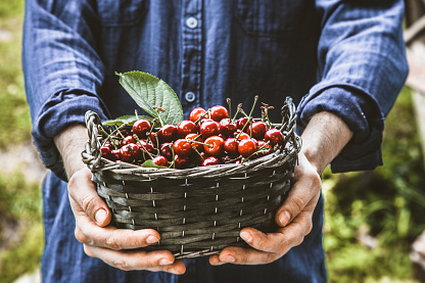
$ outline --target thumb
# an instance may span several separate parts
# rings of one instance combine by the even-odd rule
[[[102,227],[107,226],[111,220],[111,213],[105,202],[102,199],[96,192],[95,184],[91,180],[92,174],[88,168],[83,168],[73,174],[70,179],[68,185],[68,190],[71,206],[77,220],[79,216],[84,216],[88,217],[99,226]]]

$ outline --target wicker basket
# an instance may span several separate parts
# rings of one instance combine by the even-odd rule
[[[161,234],[161,242],[143,249],[148,250],[166,249],[171,251],[177,258],[190,258],[214,254],[228,246],[242,246],[247,245],[239,237],[239,231],[245,227],[253,227],[265,232],[271,232],[276,229],[274,218],[275,213],[284,200],[286,194],[290,188],[294,170],[301,145],[301,140],[295,133],[295,107],[291,99],[287,98],[282,110],[283,123],[280,125],[285,137],[283,150],[240,164],[229,164],[183,169],[170,169],[146,168],[123,162],[113,162],[100,156],[100,148],[103,137],[99,134],[100,122],[98,115],[92,111],[86,112],[86,121],[90,140],[81,156],[93,173],[93,180],[97,185],[97,191],[113,212],[113,225],[121,228],[138,229],[153,228]]]

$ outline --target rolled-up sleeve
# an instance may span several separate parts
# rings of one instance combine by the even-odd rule
[[[317,9],[322,16],[322,31],[318,47],[319,81],[300,102],[298,109],[298,118],[299,131],[302,132],[312,115],[321,111],[328,111],[334,113],[343,119],[354,134],[353,138],[331,164],[333,172],[338,172],[362,170],[370,170],[382,164],[381,150],[382,134],[384,126],[384,120],[394,103],[406,79],[408,70],[402,33],[402,22],[404,10],[404,4],[402,0],[383,1],[373,0],[316,0]]]
[[[23,66],[27,98],[30,108],[33,125],[33,140],[40,153],[41,158],[45,165],[58,176],[64,179],[65,177],[61,158],[54,144],[53,139],[58,133],[69,125],[75,123],[84,123],[84,114],[89,109],[97,112],[102,118],[106,118],[106,109],[98,95],[103,79],[103,65],[96,50],[96,35],[94,31],[96,27],[96,14],[89,1],[77,0],[62,1],[44,0],[26,0],[23,47]]]

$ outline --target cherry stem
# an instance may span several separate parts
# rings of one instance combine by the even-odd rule
[[[194,143],[205,145],[209,147],[210,148],[214,147],[212,146],[214,145],[203,143],[205,142],[200,142],[193,139],[186,139],[189,143],[193,142]]]
[[[138,113],[136,109],[135,110],[135,115],[137,120],[139,120]]]
[[[160,112],[165,112],[165,110],[163,108],[159,107],[154,107],[154,109],[157,115],[157,117],[160,123],[161,127],[165,126],[164,125],[164,123],[160,115]]]
[[[229,116],[229,117],[233,116],[231,114],[231,99],[230,98],[226,98],[226,102],[228,106]]]
[[[207,115],[209,115],[210,111],[209,108],[205,113],[201,114],[199,118],[194,122],[196,124],[201,120]]]
[[[134,135],[134,136],[139,144],[140,144],[143,150],[143,151],[147,153],[151,159],[154,159],[154,157],[144,146],[141,142],[137,135]]]
[[[201,160],[205,160],[205,159],[201,154],[196,148],[197,147],[192,147],[195,152],[203,159]]]
[[[256,105],[259,98],[259,97],[257,94],[254,98],[254,101],[252,106],[248,117],[251,118]]]
[[[242,107],[242,103],[238,104],[236,113],[235,114],[231,121],[233,123],[237,116],[241,111],[242,109],[243,111]]]
[[[175,168],[175,153],[173,148],[171,144],[170,143],[170,147],[169,145],[171,151],[172,157],[172,162],[170,164],[169,168]]]

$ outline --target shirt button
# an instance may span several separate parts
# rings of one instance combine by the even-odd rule
[[[187,102],[191,102],[190,103],[195,101],[196,97],[195,93],[191,92],[187,92],[185,95],[185,99]]]
[[[198,24],[198,23],[197,19],[193,17],[190,17],[186,19],[186,26],[192,29],[196,28]]]

